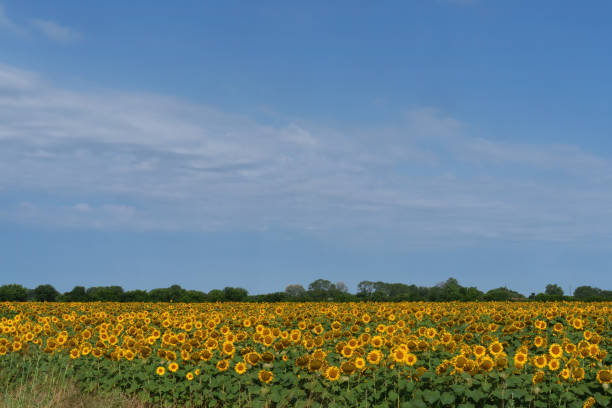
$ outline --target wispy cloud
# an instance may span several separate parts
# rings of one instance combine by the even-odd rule
[[[70,43],[78,41],[80,38],[80,34],[74,30],[66,26],[62,26],[55,22],[50,20],[35,19],[31,21],[32,26],[41,33],[52,40],[62,43]]]
[[[464,5],[462,6],[469,5],[473,5],[477,3],[479,1],[477,0],[437,0],[443,3],[449,3],[459,5]]]
[[[17,33],[21,33],[22,29],[9,18],[2,4],[0,2],[0,30],[8,30]]]
[[[2,30],[21,35],[27,35],[31,34],[35,31],[56,42],[61,43],[72,43],[78,41],[81,37],[80,33],[71,28],[51,20],[42,19],[38,18],[32,19],[29,23],[19,24],[9,17],[3,5],[0,2],[0,33]]]
[[[0,218],[40,224],[104,228],[169,229],[290,229],[346,241],[394,242],[398,245],[437,245],[487,239],[577,240],[586,237],[609,238],[612,223],[611,158],[590,154],[576,146],[536,145],[505,142],[470,135],[468,124],[430,108],[413,108],[392,127],[368,129],[330,129],[292,119],[278,126],[265,125],[252,118],[157,95],[116,92],[90,93],[58,88],[35,74],[0,64],[0,195],[13,200],[0,200]],[[54,200],[45,199],[51,191]]]

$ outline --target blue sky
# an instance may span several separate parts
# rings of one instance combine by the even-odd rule
[[[581,284],[612,288],[612,80],[610,2],[594,1],[586,8],[573,1],[501,2],[478,0],[387,2],[216,2],[182,1],[179,6],[160,1],[105,2],[0,0],[0,284],[15,282],[31,287],[47,282],[64,291],[76,286],[121,284],[125,289],[164,287],[175,283],[205,291],[226,286],[243,286],[253,293],[281,290],[292,282],[305,285],[319,277],[346,282],[353,292],[361,279],[433,285],[452,276],[463,284],[488,289],[505,285],[526,294],[542,291],[547,283],[558,283],[567,291]]]

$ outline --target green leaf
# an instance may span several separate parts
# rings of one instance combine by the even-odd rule
[[[431,372],[426,372],[420,376],[420,380],[423,381],[429,381],[434,378],[435,374]]]
[[[427,404],[420,399],[414,399],[410,401],[409,400],[410,407],[415,408],[427,408]]]
[[[458,406],[458,408],[475,408],[475,406],[471,403],[463,403]]]
[[[528,395],[528,392],[526,390],[522,389],[514,389],[516,390],[512,390],[510,393],[506,393],[509,394],[512,398],[516,398],[520,399]]]
[[[278,390],[274,389],[271,393],[270,398],[273,402],[277,403],[281,400],[281,396]]]
[[[573,393],[569,392],[566,391],[566,392],[561,393],[560,397],[564,400],[570,402],[568,401],[572,401],[576,399],[575,395]]]
[[[455,385],[451,385],[452,390],[453,390],[456,395],[464,395],[467,390],[467,388],[463,385],[457,384],[453,384]]]
[[[441,404],[449,405],[453,404],[455,400],[455,395],[449,392],[445,392],[441,394],[440,401],[443,403]]]
[[[574,393],[575,393],[582,396],[586,394],[589,394],[589,390],[587,386],[583,384],[581,384],[573,388]]]
[[[596,393],[594,396],[595,400],[601,405],[605,407],[606,406],[610,406],[610,397],[607,397],[599,393]]]
[[[400,390],[406,391],[408,392],[412,392],[415,386],[413,382],[402,379],[401,381],[400,379],[399,386]]]
[[[432,404],[437,401],[440,397],[440,392],[436,390],[425,390],[423,393],[424,398],[428,403]]]
[[[508,388],[513,388],[521,385],[522,382],[520,378],[516,377],[509,377],[507,381]]]
[[[486,397],[486,393],[485,395],[481,390],[477,389],[473,390],[471,390],[467,392],[466,391],[466,396],[467,396],[471,399],[477,402]]]

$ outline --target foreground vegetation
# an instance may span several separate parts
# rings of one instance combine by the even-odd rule
[[[38,406],[153,406],[344,407],[561,407],[610,406],[612,397],[610,303],[465,302],[357,303],[216,303],[181,304],[167,303],[70,303],[0,302],[0,388],[7,390],[0,404],[7,406],[28,406],[28,399],[35,398]]]

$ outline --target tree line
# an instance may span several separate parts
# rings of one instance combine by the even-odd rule
[[[185,289],[178,285],[150,290],[125,290],[120,286],[102,286],[92,287],[76,286],[70,291],[61,293],[49,284],[42,284],[32,290],[17,284],[8,284],[0,286],[0,301],[94,302],[99,301],[126,302],[214,302],[221,301],[250,302],[326,301],[503,301],[525,300],[546,301],[576,300],[585,301],[612,301],[612,291],[589,286],[580,286],[575,289],[572,296],[566,296],[562,288],[556,284],[548,284],[543,293],[532,293],[529,297],[505,287],[500,287],[484,292],[475,287],[464,287],[454,278],[450,278],[431,287],[376,281],[363,281],[358,284],[357,293],[349,293],[347,285],[342,282],[333,283],[325,279],[318,279],[308,285],[307,289],[298,284],[288,285],[284,291],[250,296],[246,289],[238,287],[226,287],[222,289],[214,289],[207,292]]]

